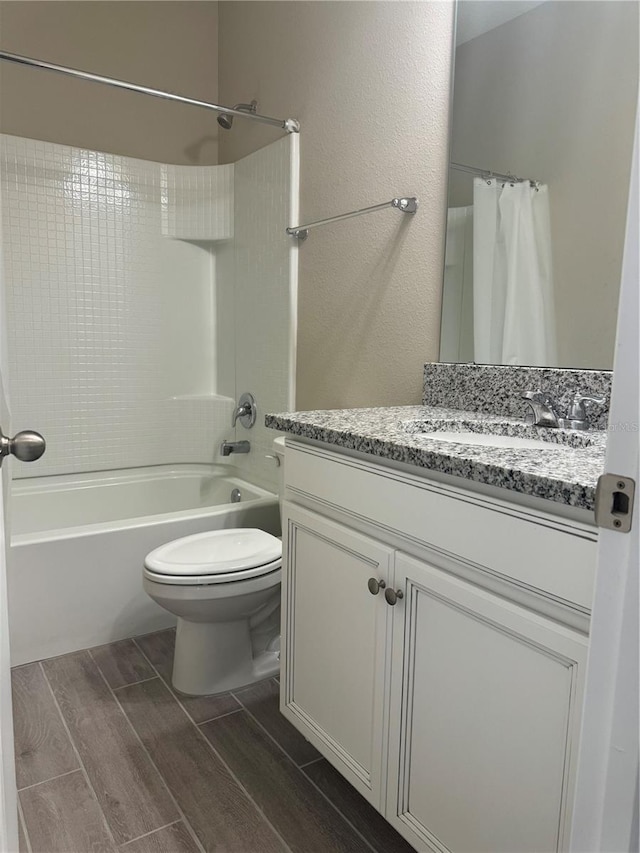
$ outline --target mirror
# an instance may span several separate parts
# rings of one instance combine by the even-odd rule
[[[451,147],[440,359],[450,361],[612,369],[638,83],[638,4],[621,0],[594,0],[530,2],[526,0],[458,0],[451,128]]]

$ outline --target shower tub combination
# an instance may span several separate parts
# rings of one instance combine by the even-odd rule
[[[206,465],[170,465],[119,471],[14,480],[11,499],[11,540],[8,576],[12,666],[170,627],[176,618],[154,603],[142,590],[142,570],[144,558],[153,549],[173,539],[205,531],[237,527],[258,527],[277,536],[280,532],[277,495],[239,479],[228,466]]]

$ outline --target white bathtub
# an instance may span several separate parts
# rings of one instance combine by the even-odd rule
[[[277,496],[230,475],[227,466],[181,465],[88,474],[35,478],[13,481],[11,501],[11,541],[8,570],[12,666],[167,627],[175,623],[173,617],[150,600],[142,590],[142,566],[145,555],[154,548],[175,538],[208,530],[244,526],[261,528],[277,535],[279,531]],[[231,490],[240,489],[241,501],[231,504]]]

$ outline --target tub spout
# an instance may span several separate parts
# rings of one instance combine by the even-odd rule
[[[224,440],[220,447],[220,452],[223,457],[227,457],[233,453],[249,453],[250,449],[250,442],[245,440],[243,441],[232,442]]]

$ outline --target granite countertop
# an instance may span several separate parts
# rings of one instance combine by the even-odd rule
[[[329,410],[268,414],[265,419],[266,426],[296,436],[457,477],[587,510],[594,510],[597,479],[604,471],[606,432],[595,430],[586,432],[529,427],[523,420],[435,406],[407,406],[399,407]],[[528,449],[474,445],[446,442],[423,434],[425,429],[444,428],[449,431],[482,432],[488,423],[492,432],[542,440],[549,445],[547,449]]]

